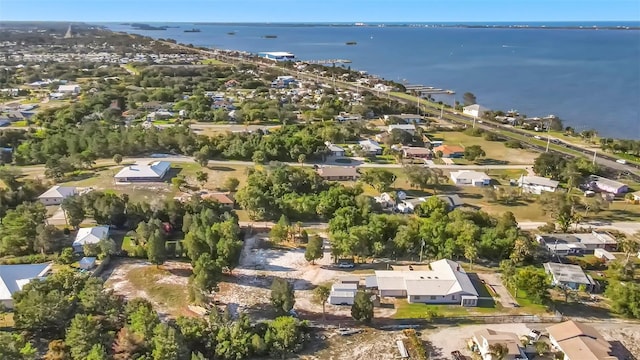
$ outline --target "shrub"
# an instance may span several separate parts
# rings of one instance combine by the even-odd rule
[[[522,145],[520,141],[516,140],[509,140],[505,142],[505,146],[509,148],[512,148],[517,149],[522,148]]]
[[[485,131],[479,128],[469,128],[464,131],[464,133],[467,135],[475,137],[481,137],[484,132]]]

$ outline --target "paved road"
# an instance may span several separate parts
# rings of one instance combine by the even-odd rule
[[[480,273],[480,272],[476,275],[487,284],[490,288],[494,290],[498,297],[492,295],[495,301],[500,302],[503,308],[513,308],[517,302],[512,296],[503,284],[500,274],[494,273]]]
[[[578,228],[579,227],[598,229],[615,229],[622,232],[629,234],[634,234],[640,232],[640,222],[619,222],[597,221],[591,221],[578,224]],[[545,225],[545,222],[519,222],[520,228],[524,230],[534,230],[541,226]]]

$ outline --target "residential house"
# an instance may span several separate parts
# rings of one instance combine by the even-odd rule
[[[602,335],[595,329],[589,325],[570,320],[565,322],[547,327],[550,342],[553,346],[564,354],[564,360],[618,360],[618,358],[612,355],[612,347],[610,343],[604,339]]]
[[[230,110],[235,110],[235,106],[229,101],[227,100],[215,100],[211,106],[211,108],[215,110],[219,109]]]
[[[238,81],[234,79],[229,79],[231,80],[226,81],[224,85],[228,88],[235,87],[235,86],[239,85],[239,83]]]
[[[355,296],[358,290],[358,284],[337,282],[333,284],[331,290],[328,301],[330,304],[337,305],[353,305]]]
[[[403,156],[404,158],[411,159],[416,158],[429,159],[431,158],[433,154],[431,150],[427,148],[421,147],[404,147],[402,148]]]
[[[320,176],[324,179],[330,181],[342,181],[357,180],[360,175],[355,167],[330,166],[332,167],[320,167],[317,171]]]
[[[222,193],[208,193],[202,196],[203,199],[208,199],[216,201],[222,205],[229,208],[234,208],[235,204],[235,202],[233,198],[232,198],[230,194]]]
[[[366,152],[371,155],[382,155],[383,151],[383,149],[379,144],[379,143],[373,140],[370,139],[360,140],[359,143],[360,147]]]
[[[462,158],[464,155],[464,147],[456,145],[439,145],[441,146],[436,146],[433,150],[434,154],[440,152],[442,153],[442,157],[445,158]]]
[[[343,112],[340,113],[340,114],[335,117],[335,120],[339,122],[354,121],[358,121],[362,120],[362,116],[355,114],[351,114]]]
[[[393,114],[391,115],[384,115],[384,120],[387,121],[392,119],[393,118],[397,119],[405,123],[406,124],[414,124],[421,123],[424,121],[424,117],[420,115],[414,114]]]
[[[634,203],[640,203],[640,191],[635,191],[637,192],[632,193],[632,198]]]
[[[488,186],[491,182],[491,178],[483,172],[474,171],[468,170],[461,170],[459,171],[451,172],[450,177],[455,185],[464,186],[472,186],[477,187]]]
[[[595,175],[591,175],[589,178],[589,182],[588,185],[591,190],[596,190],[602,192],[610,193],[615,195],[619,195],[625,193],[629,191],[628,185],[617,181]]]
[[[104,226],[98,226],[87,228],[80,228],[77,233],[74,242],[71,244],[75,252],[79,253],[83,252],[84,245],[89,244],[96,244],[102,240],[107,239],[109,234],[109,226],[102,225]]]
[[[463,114],[469,115],[475,117],[481,118],[489,109],[486,108],[478,104],[474,104],[467,106],[463,107]]]
[[[472,340],[477,347],[483,360],[494,360],[494,355],[492,355],[490,346],[499,344],[503,345],[507,350],[506,354],[500,359],[505,360],[526,360],[528,359],[522,347],[519,337],[514,333],[497,331],[490,329],[483,329],[474,333]]]
[[[594,256],[606,262],[614,261],[617,258],[613,254],[606,250],[601,248],[598,248],[594,250]]]
[[[577,291],[583,285],[587,291],[591,292],[598,286],[590,276],[585,274],[581,267],[578,265],[554,263],[549,262],[543,264],[546,273],[550,275],[552,279],[552,285],[557,286],[563,286]]]
[[[478,294],[467,274],[459,264],[447,259],[443,259],[430,263],[430,270],[424,271],[397,271],[391,270],[375,271],[378,289],[380,297],[407,297],[407,303],[428,303],[459,304],[463,306],[477,306]]]
[[[164,110],[158,110],[150,113],[146,116],[146,120],[148,121],[152,121],[163,120],[171,118],[174,114],[171,112]]]
[[[374,197],[374,199],[383,209],[386,208],[392,207],[396,205],[396,202],[390,194],[386,193],[383,193],[378,196]]]
[[[595,249],[603,249],[609,251],[617,251],[617,240],[610,234],[606,232],[591,231],[591,233],[571,234],[554,234],[536,235],[536,238],[540,244],[546,247],[549,252],[558,255],[574,255],[594,253]]]
[[[79,85],[60,85],[57,90],[58,93],[69,94],[71,94],[76,95],[80,93],[81,89]]]
[[[165,176],[171,167],[171,163],[166,161],[156,161],[147,165],[141,164],[137,164],[126,166],[117,173],[114,177],[117,182],[153,182],[162,181]]]
[[[271,83],[271,87],[276,88],[285,88],[289,86],[290,84],[294,84],[297,80],[292,76],[279,76]]]
[[[345,150],[341,147],[333,144],[329,142],[325,142],[325,146],[326,145],[328,150],[331,154],[331,156],[338,157],[344,157],[345,155]]]
[[[517,184],[521,187],[523,192],[537,194],[539,195],[543,192],[555,192],[560,182],[543,177],[535,176],[526,176],[522,175]]]
[[[388,125],[388,127],[387,132],[390,133],[394,130],[399,130],[407,132],[412,135],[416,133],[416,128],[414,124],[390,124],[392,125]]]
[[[56,185],[45,192],[38,197],[39,201],[46,206],[49,205],[58,205],[62,204],[63,200],[68,197],[78,194],[76,187],[64,187]]]
[[[40,279],[47,275],[51,268],[52,264],[50,263],[44,263],[42,264],[29,264],[7,265],[0,265],[0,304],[9,309],[13,309],[13,294],[21,289],[33,279]]]
[[[407,199],[403,200],[396,205],[397,210],[402,213],[413,213],[416,207],[423,202],[427,201],[431,197],[418,197],[420,198]],[[442,194],[438,195],[433,195],[446,203],[451,210],[464,205],[464,201],[456,194]]]

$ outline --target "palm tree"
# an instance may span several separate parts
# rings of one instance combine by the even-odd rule
[[[492,356],[492,360],[503,360],[507,353],[508,353],[508,349],[504,344],[500,343],[497,343],[489,345],[489,352]]]
[[[323,316],[323,320],[327,320],[325,318],[325,306],[331,291],[330,287],[325,284],[321,284],[323,285],[320,285],[314,289],[314,297],[316,301],[316,302],[321,303],[322,307]]]

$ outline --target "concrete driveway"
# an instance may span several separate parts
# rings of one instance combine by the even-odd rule
[[[67,225],[65,214],[61,206],[47,219],[47,223],[50,225],[54,225],[58,226]]]
[[[478,277],[485,282],[487,286],[494,290],[499,297],[494,297],[494,301],[499,302],[503,308],[514,308],[517,303],[516,301],[509,292],[503,284],[500,275],[495,273],[477,273]]]

